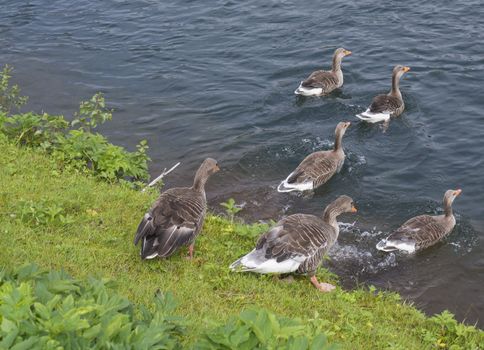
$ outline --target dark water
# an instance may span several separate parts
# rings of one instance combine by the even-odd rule
[[[71,114],[80,101],[101,90],[116,111],[114,120],[101,130],[114,142],[133,148],[140,138],[149,140],[153,174],[181,159],[182,165],[167,180],[169,186],[188,184],[201,160],[209,155],[218,159],[224,170],[211,180],[208,189],[212,209],[220,210],[218,203],[230,197],[246,204],[243,215],[255,219],[279,218],[282,214],[298,212],[317,213],[340,193],[354,197],[360,210],[355,216],[341,217],[341,221],[355,224],[342,232],[338,246],[332,252],[331,267],[348,287],[363,282],[399,291],[430,314],[447,308],[472,324],[483,317],[484,258],[481,242],[484,235],[483,203],[484,103],[481,92],[484,81],[484,6],[481,1],[398,2],[348,1],[332,3],[306,1],[299,4],[288,1],[71,1],[4,1],[0,1],[0,63],[14,64],[16,80],[30,98],[29,109]],[[414,256],[381,254],[373,248],[377,241],[412,215],[442,211],[440,201],[446,189],[461,187],[464,193],[455,202],[458,226],[445,242]],[[342,172],[311,197],[275,193],[275,186],[311,151],[330,148],[336,123],[343,120],[355,121],[343,140],[348,157]],[[392,121],[388,131],[356,122],[354,114],[362,110],[375,94],[389,90],[391,68],[397,63],[412,67],[401,83],[407,109],[400,119]],[[292,94],[301,79],[313,70],[329,66],[333,49],[342,46],[354,52],[343,63],[345,86],[327,98],[298,99]]]

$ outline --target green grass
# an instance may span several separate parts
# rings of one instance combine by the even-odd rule
[[[248,307],[264,307],[282,316],[300,318],[304,320],[319,319],[326,323],[326,332],[330,341],[340,343],[344,349],[370,349],[475,348],[484,347],[484,336],[482,331],[456,323],[452,318],[430,319],[411,305],[400,300],[398,294],[364,289],[345,291],[339,288],[332,293],[324,294],[317,291],[304,276],[298,277],[291,284],[272,276],[232,273],[227,268],[231,262],[253,247],[257,235],[264,227],[257,225],[249,228],[214,215],[208,215],[202,235],[196,241],[195,260],[185,260],[186,249],[166,260],[140,261],[139,249],[131,244],[139,220],[155,198],[156,193],[143,193],[118,185],[107,184],[80,173],[59,171],[54,161],[41,152],[12,145],[0,136],[0,265],[10,268],[32,261],[47,269],[64,269],[78,279],[91,275],[110,278],[115,281],[119,292],[136,304],[150,304],[157,289],[172,292],[179,303],[175,313],[186,318],[188,330],[184,345],[193,344],[202,332],[219,325]],[[334,276],[320,268],[319,280],[337,283]]]

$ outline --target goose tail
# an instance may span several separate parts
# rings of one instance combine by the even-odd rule
[[[140,254],[142,259],[152,259],[158,256],[157,250],[158,246],[158,238],[155,234],[155,228],[153,225],[153,218],[150,213],[146,213],[138,226],[136,234],[133,242],[136,246],[141,240],[141,249]]]
[[[411,253],[415,252],[416,248],[415,246],[415,242],[411,241],[406,242],[402,241],[394,240],[383,239],[375,246],[378,250],[386,252],[390,252],[398,250],[403,251],[410,253]]]
[[[356,117],[363,121],[370,123],[376,123],[384,121],[388,121],[390,118],[390,114],[388,113],[372,113],[368,108],[366,111],[356,115]]]
[[[289,192],[296,191],[298,190],[296,186],[292,185],[287,183],[287,180],[285,180],[281,182],[277,188],[277,191],[281,193],[285,193]]]
[[[251,255],[256,251],[254,250],[249,253],[235,261],[229,266],[229,269],[233,271],[239,272],[243,272],[250,271],[256,268],[258,266],[248,266],[251,261]]]
[[[300,85],[298,87],[294,92],[296,95],[309,96],[319,96],[321,95],[323,91],[322,88],[308,87],[303,86],[303,82],[301,81]]]

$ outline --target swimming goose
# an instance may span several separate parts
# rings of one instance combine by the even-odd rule
[[[400,227],[386,238],[382,240],[377,244],[376,248],[387,252],[396,250],[400,250],[412,253],[433,245],[449,234],[454,228],[456,221],[452,211],[452,204],[454,200],[462,192],[461,188],[456,190],[450,190],[446,191],[443,200],[444,214],[436,216],[424,215],[415,217],[407,221]]]
[[[317,269],[320,264],[324,254],[333,246],[339,236],[339,227],[336,220],[337,216],[343,213],[357,211],[351,198],[343,194],[326,207],[321,217],[305,214],[293,214],[279,221],[267,232],[261,236],[253,250],[230,265],[230,270],[243,272],[248,271],[264,274],[269,273],[276,273],[281,274],[294,272],[308,275],[313,285],[320,291],[330,291],[336,287],[326,283],[319,283],[315,275]]]
[[[217,163],[214,159],[208,158],[203,161],[196,173],[192,187],[188,188],[175,188],[169,189],[161,194],[150,209],[144,216],[138,227],[134,241],[136,246],[140,240],[142,241],[140,254],[142,259],[152,259],[156,257],[167,257],[171,255],[180,247],[184,245],[189,245],[189,257],[192,258],[194,249],[194,241],[196,237],[200,232],[203,224],[207,206],[204,186],[210,176],[220,170]]]
[[[295,94],[307,96],[319,96],[328,94],[337,88],[341,87],[343,84],[343,74],[341,68],[341,64],[342,58],[351,54],[351,51],[346,50],[343,48],[338,48],[333,55],[332,70],[330,71],[325,71],[321,70],[313,72],[308,78],[300,83],[299,87],[295,90]]]
[[[405,106],[399,87],[400,79],[404,73],[408,72],[411,68],[404,66],[398,65],[394,67],[392,74],[392,86],[390,92],[387,94],[378,95],[374,97],[371,104],[366,111],[360,114],[356,115],[359,119],[371,123],[375,123],[383,121],[388,122],[390,118],[399,116],[404,110]]]
[[[315,152],[307,156],[291,174],[278,186],[277,191],[280,192],[303,191],[313,190],[327,182],[335,173],[340,171],[345,159],[345,154],[342,145],[342,138],[351,122],[339,122],[335,130],[335,141],[333,150]]]

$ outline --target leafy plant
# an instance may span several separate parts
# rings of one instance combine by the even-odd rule
[[[480,336],[480,340],[475,338],[476,330],[474,327],[459,323],[455,319],[453,314],[446,310],[441,313],[429,318],[428,322],[437,329],[436,331],[422,330],[424,341],[438,348],[443,349],[459,350],[470,349],[480,349],[484,348],[484,335]]]
[[[9,137],[15,140],[15,143],[25,145],[36,147],[50,148],[55,140],[58,134],[64,131],[68,128],[69,123],[65,120],[63,116],[53,116],[45,113],[41,115],[30,112],[30,113],[19,114],[13,115],[4,119],[4,127],[3,132]]]
[[[322,333],[321,329],[302,323],[299,319],[280,318],[268,311],[263,309],[251,309],[241,312],[239,316],[225,325],[218,327],[211,331],[205,333],[203,338],[194,348],[199,350],[218,349],[258,349],[317,350],[336,349],[337,347],[328,343],[326,336]]]
[[[224,207],[227,215],[228,215],[231,221],[232,222],[233,222],[235,215],[242,210],[242,207],[241,206],[236,204],[234,199],[232,198],[230,198],[226,201],[228,202],[223,202],[219,204]]]
[[[75,118],[71,123],[71,128],[80,123],[79,129],[88,132],[95,128],[100,124],[112,119],[112,110],[106,108],[105,101],[104,97],[102,93],[96,93],[90,100],[81,102],[80,105],[79,113],[76,113]]]
[[[86,281],[80,281],[73,279],[65,273],[55,271],[43,272],[33,265],[26,265],[13,272],[3,271],[0,278],[0,313],[2,317],[0,332],[0,348],[25,349],[121,349],[180,349],[179,338],[182,333],[182,320],[172,315],[175,306],[171,294],[157,293],[154,298],[154,312],[150,311],[145,307],[137,308],[124,297],[118,294],[104,281],[91,278]]]
[[[144,180],[148,179],[148,163],[149,159],[146,153],[147,146],[146,141],[142,141],[137,147],[137,152],[128,152],[123,148],[112,144],[103,136],[97,133],[95,134],[78,129],[80,130],[72,130],[65,136],[60,134],[57,139],[54,154],[57,160],[73,165],[77,168],[81,169],[86,167],[92,171],[94,175],[108,181],[113,182],[123,179]]]
[[[39,147],[51,154],[61,168],[67,167],[82,171],[88,170],[95,176],[110,182],[120,182],[135,187],[139,186],[140,182],[148,179],[148,163],[150,159],[147,154],[148,145],[144,140],[139,143],[135,152],[128,152],[122,147],[111,144],[102,134],[92,132],[97,126],[112,119],[112,110],[106,108],[104,96],[100,93],[95,94],[91,99],[80,103],[79,111],[70,123],[62,116],[53,116],[46,113],[38,114],[32,112],[28,113],[9,115],[11,106],[20,106],[26,101],[24,97],[19,97],[19,90],[17,86],[9,87],[11,68],[7,66],[1,74],[0,97],[0,131],[16,144],[31,147]]]
[[[21,220],[30,224],[37,225],[55,224],[56,223],[65,224],[69,224],[74,221],[72,217],[66,213],[63,207],[55,203],[49,203],[45,201],[41,201],[36,203],[32,201],[24,201],[20,202],[20,206],[19,215]]]
[[[27,102],[28,98],[24,96],[20,96],[20,88],[16,85],[10,86],[11,75],[13,68],[7,65],[5,65],[3,69],[0,73],[0,113],[9,114],[14,107],[18,109]]]

